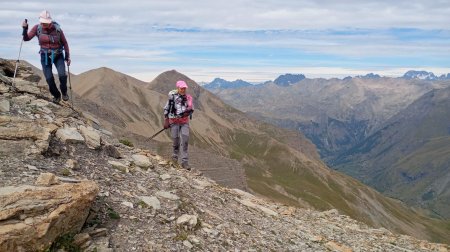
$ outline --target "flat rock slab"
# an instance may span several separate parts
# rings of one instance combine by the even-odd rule
[[[80,231],[89,212],[90,207],[96,196],[99,190],[95,182],[89,181],[83,181],[79,183],[62,184],[49,187],[41,187],[25,185],[16,187],[11,186],[0,188],[0,251],[42,251],[49,247],[54,240],[59,236],[70,232],[75,233]]]
[[[18,91],[32,94],[39,95],[41,94],[41,90],[37,87],[37,85],[31,82],[23,80],[17,80],[16,78],[15,86]]]
[[[62,141],[62,142],[69,143],[77,143],[84,142],[84,139],[80,133],[74,128],[59,128],[56,133],[56,137]]]

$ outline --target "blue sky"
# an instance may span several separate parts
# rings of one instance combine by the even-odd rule
[[[41,10],[46,9],[50,11],[55,21],[59,22],[69,41],[73,62],[70,70],[76,74],[92,69],[105,66],[145,81],[150,81],[159,74],[167,70],[175,69],[198,81],[211,81],[216,77],[232,80],[239,79],[255,82],[275,79],[278,75],[286,73],[302,73],[311,78],[318,77],[328,78],[361,75],[371,72],[386,76],[399,76],[410,69],[433,71],[437,75],[450,72],[450,2],[441,0],[417,1],[368,1],[346,0],[340,1],[322,0],[316,1],[294,0],[285,1],[267,0],[239,0],[217,1],[206,0],[148,1],[85,1],[16,1],[2,0],[0,14],[0,58],[17,58],[21,37],[21,22],[26,17],[31,24],[36,24]],[[39,67],[38,44],[36,39],[23,44],[22,58]]]

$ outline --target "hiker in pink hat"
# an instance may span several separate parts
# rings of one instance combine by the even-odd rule
[[[67,94],[67,78],[64,61],[65,61],[69,67],[71,62],[70,57],[69,46],[66,38],[58,23],[52,20],[50,13],[46,9],[40,13],[39,20],[39,24],[36,24],[28,33],[28,24],[26,20],[22,23],[23,31],[23,40],[28,41],[37,35],[40,47],[40,51],[41,63],[44,75],[48,84],[50,92],[53,96],[53,102],[58,103],[60,102],[61,98],[65,101],[69,100],[69,96]],[[53,76],[52,69],[53,63],[57,70],[60,83],[61,92],[57,87]]]
[[[189,129],[189,118],[191,117],[194,110],[193,105],[193,100],[191,95],[185,93],[188,87],[185,81],[179,79],[176,83],[177,89],[169,92],[169,97],[164,109],[164,115],[165,119],[164,128],[166,129],[170,128],[172,140],[173,140],[173,149],[172,158],[174,162],[178,162],[179,157],[181,157],[181,166],[187,170],[191,170],[188,161],[188,151]]]

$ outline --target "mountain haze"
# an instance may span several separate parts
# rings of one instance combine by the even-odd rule
[[[286,204],[323,210],[335,208],[341,212],[375,227],[382,226],[398,232],[410,234],[414,236],[439,241],[446,241],[449,236],[448,224],[440,220],[431,219],[393,199],[387,198],[352,178],[329,169],[320,159],[314,145],[298,132],[281,129],[253,119],[224,103],[216,96],[202,88],[189,78],[173,70],[161,74],[150,83],[146,83],[107,68],[100,68],[72,77],[72,84],[76,95],[75,106],[79,107],[98,118],[98,123],[118,137],[131,139],[135,144],[148,147],[167,157],[170,151],[170,140],[166,133],[161,134],[153,141],[147,142],[145,138],[162,128],[162,107],[166,101],[168,91],[173,89],[175,82],[180,79],[186,80],[189,86],[188,92],[196,99],[194,117],[190,125],[191,129],[190,152],[193,166],[219,182],[232,187],[247,188],[255,193]]]

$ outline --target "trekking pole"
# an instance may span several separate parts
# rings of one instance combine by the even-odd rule
[[[148,141],[151,140],[166,129],[167,128],[164,128],[162,129],[149,138]]]
[[[18,58],[16,62],[15,69],[13,77],[13,81],[12,86],[14,90],[15,88],[15,80],[17,72],[19,61],[20,63],[21,48],[22,50],[23,40],[24,42],[23,37],[22,35],[22,38],[19,51]],[[27,19],[25,19],[25,23],[27,23]]]
[[[69,84],[70,94],[72,109],[74,109],[73,100],[72,88],[71,83],[70,71],[70,67],[68,64],[67,68],[68,66],[68,74]]]

